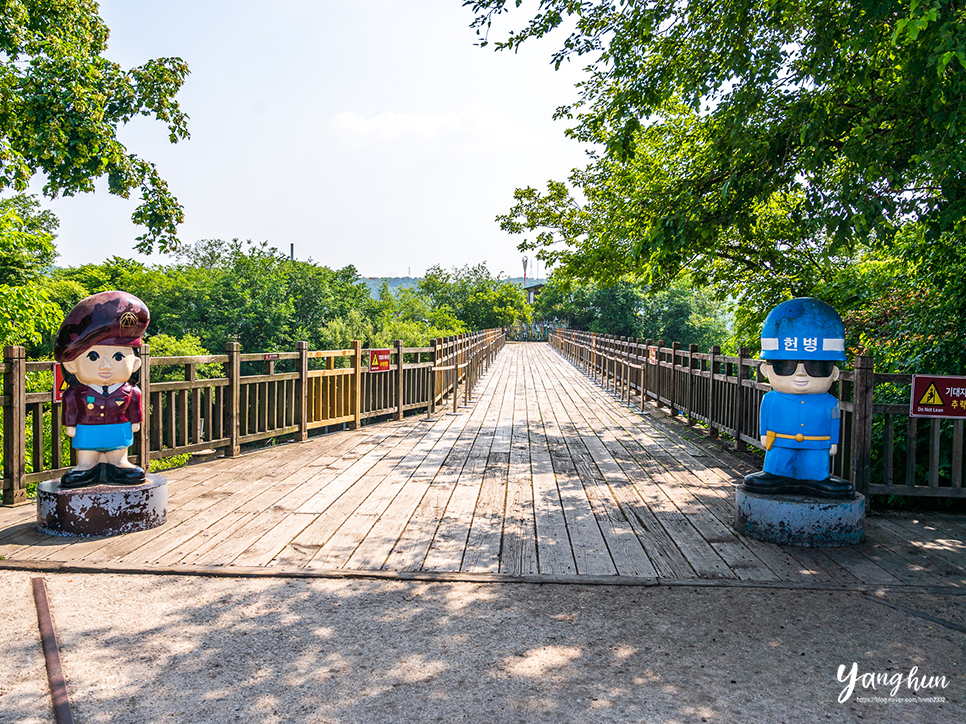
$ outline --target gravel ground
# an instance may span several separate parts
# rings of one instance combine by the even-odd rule
[[[966,722],[966,634],[870,601],[858,593],[719,588],[393,582],[371,580],[241,579],[135,575],[52,574],[45,577],[76,722],[142,723],[149,722],[363,723],[396,722],[790,722]],[[0,722],[44,723],[53,721],[30,583],[31,573],[0,570]],[[888,601],[966,626],[966,597],[888,593]],[[859,697],[889,697],[891,686],[880,682],[875,692],[858,681],[849,700],[839,704],[838,666],[853,667],[859,673],[903,678],[895,701],[863,702]],[[911,691],[906,684],[913,666],[917,676],[945,677],[947,685]],[[925,701],[940,695],[945,703]]]

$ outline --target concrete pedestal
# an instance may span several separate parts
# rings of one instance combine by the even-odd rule
[[[37,494],[37,518],[39,531],[50,535],[87,537],[116,535],[155,528],[166,523],[167,503],[167,479],[161,476],[148,474],[146,482],[136,485],[101,485],[61,490],[58,480],[39,483]]]
[[[852,500],[833,500],[801,495],[764,495],[748,492],[738,488],[736,492],[736,529],[740,533],[762,541],[804,547],[831,547],[855,545],[864,542],[865,498],[857,492]]]

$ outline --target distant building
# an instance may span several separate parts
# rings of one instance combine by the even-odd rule
[[[545,282],[541,282],[527,286],[524,289],[528,304],[533,304],[536,298],[545,285]]]

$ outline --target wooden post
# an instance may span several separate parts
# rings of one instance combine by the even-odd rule
[[[460,342],[463,335],[458,335],[451,338],[453,343],[453,353],[451,365],[453,367],[452,372],[453,376],[452,395],[452,401],[453,413],[457,412],[458,404],[459,365],[460,355]]]
[[[870,356],[860,355],[855,358],[853,385],[853,408],[851,434],[850,478],[857,491],[868,497],[871,472],[871,460],[874,378],[874,359]]]
[[[651,344],[655,341],[651,339],[644,339],[644,359],[641,363],[642,380],[641,381],[641,412],[644,412],[644,403],[647,402],[647,394],[651,387],[651,379],[653,376],[651,373]]]
[[[57,469],[63,467],[63,445],[62,434],[63,430],[62,409],[62,403],[51,403],[51,469]],[[148,424],[148,418],[149,400],[143,399],[144,413],[142,425]],[[54,362],[53,366],[56,367],[60,363]]]
[[[474,358],[473,351],[477,334],[467,336],[466,350],[464,356],[464,361],[466,365],[465,369],[464,386],[464,404],[469,406],[471,395],[471,385],[473,377],[473,362]]]
[[[229,360],[226,364],[226,375],[228,379],[227,403],[228,431],[229,444],[226,450],[226,457],[235,457],[240,455],[240,419],[241,415],[240,404],[240,344],[236,342],[230,342],[225,345]]]
[[[934,488],[938,487],[939,483],[940,445],[941,420],[937,418],[930,421],[930,445],[929,486]]]
[[[404,354],[403,350],[404,346],[404,341],[398,338],[395,343],[397,359],[396,392],[397,409],[393,419],[402,420],[404,416],[404,364],[403,360]]]
[[[643,345],[644,341],[640,338],[634,338],[636,347],[636,361],[640,368],[637,372],[636,380],[637,378],[638,391],[641,396],[641,410],[644,411],[644,377],[646,369],[644,359],[642,355]],[[630,407],[630,392],[628,403]]]
[[[694,355],[698,349],[697,344],[689,344],[688,355],[687,397],[687,423],[690,427],[695,424],[694,411],[694,386],[695,372],[693,364],[694,360]]]
[[[299,443],[308,440],[308,406],[309,388],[308,365],[308,353],[309,343],[305,341],[298,341],[296,347],[298,354],[298,368],[299,376],[296,389],[296,422],[299,428],[295,438]]]
[[[150,344],[142,344],[140,350],[141,367],[140,372],[140,388],[142,400],[142,421],[140,429],[134,436],[138,444],[137,451],[137,465],[146,472],[150,472],[150,431],[151,422],[150,407],[151,403],[150,384],[151,363]],[[53,467],[59,467],[59,461],[54,461]]]
[[[614,342],[615,337],[609,335],[607,339],[607,358],[606,362],[607,366],[607,374],[605,380],[605,389],[610,391],[612,382],[612,378],[615,382],[615,392],[616,390],[616,346]]]
[[[451,357],[450,353],[452,336],[446,336],[441,339],[441,345],[439,349],[441,360],[441,366],[447,367],[451,366]],[[441,372],[439,401],[441,405],[441,409],[446,410],[445,399],[450,386],[450,370],[446,369]]]
[[[631,386],[632,382],[631,377],[632,373],[631,363],[632,365],[631,354],[631,347],[634,341],[634,337],[628,337],[623,345],[624,373],[624,384],[626,399],[626,404],[630,406],[631,394]]]
[[[661,396],[664,385],[664,376],[662,364],[662,352],[664,348],[664,340],[662,339],[657,341],[657,360],[655,370],[655,377],[656,409],[660,409],[662,404],[661,400]]]
[[[953,443],[951,465],[951,484],[953,488],[962,488],[963,459],[963,419],[953,420]]]
[[[745,361],[748,357],[748,348],[742,347],[738,349],[738,356],[736,373],[737,385],[735,400],[735,412],[734,416],[735,434],[734,450],[745,450],[748,444],[741,440],[741,435],[746,414],[745,408],[748,397],[743,383],[745,379]]]
[[[720,346],[716,345],[711,348],[710,353],[709,367],[710,371],[709,380],[708,399],[709,437],[716,438],[719,436],[716,406],[717,402],[715,393],[717,388],[715,383],[716,363],[716,359],[720,354],[721,350]]]
[[[678,375],[676,370],[678,357],[678,353],[680,349],[680,343],[676,341],[672,343],[672,349],[670,375],[671,384],[669,393],[670,407],[670,413],[673,418],[679,415]]]
[[[436,383],[437,375],[435,369],[437,365],[438,355],[438,339],[431,340],[431,356],[432,366],[430,370],[429,398],[428,403],[428,414],[431,415],[435,413]]]
[[[4,363],[8,366],[3,382],[3,420],[4,424],[3,447],[3,505],[8,507],[27,503],[25,484],[23,478],[25,472],[26,450],[25,432],[26,402],[25,398],[26,364],[24,346],[5,346],[3,353]],[[34,424],[41,423],[38,418]]]
[[[351,345],[353,352],[353,370],[350,395],[352,400],[353,420],[351,429],[357,430],[361,428],[362,399],[361,395],[362,391],[362,340],[352,340]]]
[[[589,342],[590,352],[589,356],[591,379],[596,382],[596,338],[593,332],[591,333]]]
[[[200,389],[196,387],[197,377],[196,364],[190,363],[185,366],[185,381],[191,382],[191,389],[185,391],[183,400],[182,415],[182,428],[183,444],[187,445],[201,442],[200,435],[201,422],[200,411]],[[191,415],[189,421],[189,396],[190,398]]]

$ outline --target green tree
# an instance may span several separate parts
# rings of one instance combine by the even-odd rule
[[[314,346],[321,344],[321,329],[334,320],[346,317],[353,309],[367,316],[371,302],[369,291],[353,265],[337,270],[309,262],[289,261],[285,266],[287,273],[287,293],[292,300],[294,320],[291,336],[293,341],[305,340]]]
[[[877,371],[947,374],[966,374],[966,247],[961,243],[931,244],[920,224],[908,224],[900,230],[891,249],[862,249],[854,263],[843,268],[819,287],[816,292],[843,312],[850,354],[863,352],[875,356]]]
[[[502,228],[513,235],[536,231],[536,239],[522,243],[521,249],[539,248],[539,253],[563,278],[592,279],[608,285],[624,278],[636,278],[650,285],[665,284],[683,271],[697,284],[725,284],[729,294],[760,296],[763,278],[771,279],[770,287],[786,286],[798,292],[836,267],[854,249],[854,240],[827,234],[807,219],[804,194],[795,190],[780,190],[744,209],[741,223],[726,224],[728,199],[720,194],[705,194],[694,180],[708,159],[710,139],[696,115],[680,107],[662,123],[638,131],[634,156],[624,161],[603,157],[572,173],[568,184],[552,181],[544,194],[531,187],[515,191],[516,203],[507,214],[498,217]]]
[[[383,280],[376,297],[371,303],[372,337],[365,342],[368,346],[388,347],[401,338],[406,346],[426,346],[435,338],[464,333],[467,327],[454,317],[448,307],[433,308],[429,297],[415,289],[402,288],[393,293],[387,281]]]
[[[0,215],[8,220],[5,226],[7,231],[0,246],[0,284],[19,285],[37,281],[41,276],[49,271],[57,255],[54,243],[59,222],[55,215],[48,210],[41,210],[34,195],[17,194],[0,199]]]
[[[117,138],[118,129],[137,116],[151,116],[167,125],[171,143],[188,137],[185,117],[174,97],[188,74],[187,66],[180,58],[159,58],[127,71],[104,57],[109,31],[97,13],[94,0],[20,0],[3,3],[0,14],[0,189],[24,190],[33,176],[41,172],[45,178],[44,194],[51,198],[93,191],[95,179],[107,176],[110,193],[126,198],[137,188],[142,200],[131,218],[147,229],[138,239],[138,251],[172,251],[177,245],[176,227],[183,219],[183,211],[152,163],[131,153]]]
[[[860,0],[846,4],[820,0],[702,0],[686,3],[664,0],[634,3],[623,0],[540,0],[539,10],[521,30],[496,43],[496,48],[511,49],[570,24],[574,29],[554,55],[556,65],[576,57],[587,58],[587,73],[575,104],[558,109],[558,116],[577,117],[572,135],[605,146],[609,157],[621,161],[636,153],[640,130],[668,126],[662,133],[673,138],[675,109],[680,103],[694,115],[695,134],[681,139],[688,147],[678,156],[694,156],[696,163],[668,170],[673,178],[690,180],[693,190],[682,207],[673,205],[659,221],[665,228],[664,246],[688,244],[708,228],[687,225],[696,200],[716,209],[714,216],[719,227],[743,226],[750,208],[766,203],[776,192],[801,192],[803,217],[832,236],[886,236],[909,215],[922,220],[931,239],[962,227],[966,214],[966,120],[960,109],[966,89],[966,15],[955,1]],[[485,46],[495,17],[510,9],[508,0],[466,0]]]
[[[642,332],[642,316],[643,296],[639,287],[627,281],[619,281],[613,285],[596,287],[589,296],[588,302],[595,316],[588,326],[589,331],[604,334],[631,337],[640,337]]]
[[[552,273],[547,282],[536,297],[534,303],[534,315],[537,320],[554,323],[577,330],[587,330],[594,317],[594,313],[589,303],[589,297],[593,289],[592,285],[569,282],[557,273]]]
[[[51,213],[38,211],[38,205],[32,197],[18,195],[0,200],[0,345],[35,344],[57,327],[62,317],[59,308],[51,298],[44,282],[56,255],[53,240],[58,221]]]
[[[206,356],[212,353],[201,344],[200,339],[189,334],[181,338],[176,338],[163,333],[149,335],[145,340],[150,346],[151,358],[164,357]],[[184,379],[184,368],[180,366],[168,367],[160,365],[152,368],[151,377],[151,382],[179,381]],[[196,366],[195,372],[198,379],[207,379],[224,377],[224,366],[215,362]]]
[[[369,312],[370,298],[366,287],[353,267],[334,270],[308,262],[290,260],[266,243],[206,240],[182,248],[175,264],[150,266],[116,257],[100,263],[55,271],[54,282],[66,298],[79,288],[93,293],[109,289],[123,289],[140,297],[151,310],[150,334],[166,334],[175,339],[196,338],[205,349],[222,351],[228,341],[239,341],[246,352],[293,349],[296,342],[304,339],[317,349],[327,335],[326,326],[356,310],[365,317]]]
[[[493,276],[483,263],[472,267],[468,266],[448,272],[437,265],[428,269],[418,286],[419,291],[428,296],[434,308],[448,311],[471,330],[476,330],[514,325],[532,320],[532,311],[521,288],[502,276]]]
[[[655,340],[663,340],[667,343],[678,342],[685,347],[694,343],[703,353],[715,345],[727,345],[731,337],[728,321],[727,308],[705,288],[692,286],[687,279],[680,278],[666,288],[642,296],[641,313],[641,336]]]
[[[705,288],[693,285],[688,278],[678,278],[666,288],[650,289],[643,285],[625,280],[609,285],[562,280],[555,270],[534,303],[538,319],[560,323],[570,328],[620,336],[636,337],[698,345],[702,351],[716,344],[725,345],[731,337],[728,309]]]

